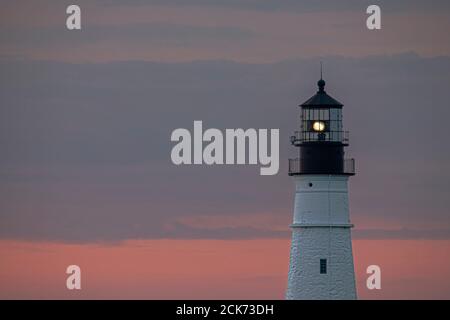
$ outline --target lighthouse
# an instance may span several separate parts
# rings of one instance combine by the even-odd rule
[[[325,90],[325,81],[320,77],[317,93],[301,105],[300,128],[291,138],[291,144],[299,149],[299,158],[289,159],[289,174],[295,183],[295,196],[292,228],[292,238],[286,299],[356,299],[356,291],[351,236],[352,225],[349,218],[348,179],[355,174],[354,159],[344,159],[344,148],[349,145],[348,132],[343,130],[343,104],[331,97]]]

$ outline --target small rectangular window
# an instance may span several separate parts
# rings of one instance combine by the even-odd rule
[[[327,272],[327,259],[320,259],[320,274],[326,274]]]

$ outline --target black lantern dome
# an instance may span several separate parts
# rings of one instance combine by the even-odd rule
[[[325,81],[321,78],[317,83],[319,89],[316,94],[306,101],[299,106],[304,107],[333,107],[340,108],[344,105],[326,93],[325,88]]]

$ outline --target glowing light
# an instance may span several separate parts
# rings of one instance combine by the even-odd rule
[[[321,132],[325,130],[325,123],[322,121],[315,121],[312,126],[314,131],[316,131]]]

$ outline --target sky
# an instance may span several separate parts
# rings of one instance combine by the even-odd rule
[[[297,156],[288,139],[298,126],[299,104],[315,93],[320,61],[323,61],[327,92],[344,104],[344,125],[350,132],[350,145],[345,154],[356,159],[357,174],[350,179],[350,213],[353,224],[354,253],[359,297],[367,299],[421,298],[450,299],[450,220],[448,207],[450,150],[448,146],[449,126],[450,42],[444,40],[450,25],[450,5],[444,1],[378,1],[382,11],[382,30],[370,32],[365,26],[367,1],[184,1],[76,1],[82,11],[82,31],[67,31],[65,8],[73,2],[35,1],[4,1],[0,17],[0,298],[283,298],[286,287],[294,190],[287,173],[287,158]],[[280,172],[274,176],[259,176],[259,166],[174,166],[170,160],[171,132],[178,127],[192,130],[193,120],[202,120],[205,128],[280,128]],[[65,265],[79,264],[87,278],[81,293],[65,290]],[[365,289],[365,268],[370,264],[382,265],[383,288],[375,292]]]

